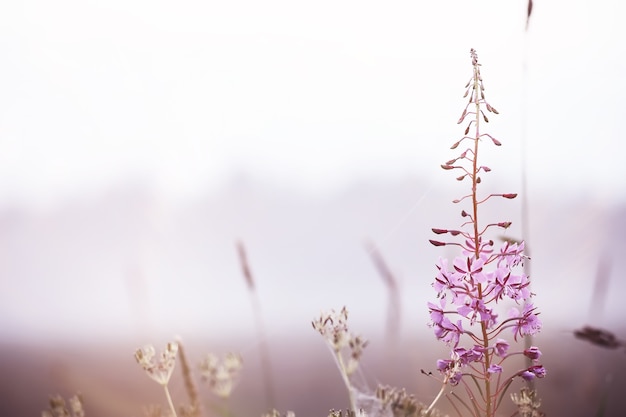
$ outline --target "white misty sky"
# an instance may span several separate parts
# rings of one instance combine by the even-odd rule
[[[502,114],[492,120],[492,131],[505,145],[491,165],[503,174],[519,178],[523,102],[527,103],[528,158],[531,186],[590,188],[602,195],[624,192],[626,158],[622,150],[626,89],[626,7],[622,1],[536,1],[529,33],[524,35],[526,0],[368,2],[364,1],[83,1],[47,1],[27,0],[0,5],[0,201],[17,200],[32,203],[50,202],[127,181],[144,181],[171,198],[186,198],[242,174],[313,191],[331,190],[362,177],[400,177],[437,172],[438,164],[452,156],[447,148],[463,130],[455,124],[463,106],[462,89],[470,74],[469,48],[477,48],[482,63],[488,99]],[[525,54],[528,69],[526,88],[522,69]]]

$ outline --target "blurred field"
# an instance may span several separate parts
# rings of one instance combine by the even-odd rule
[[[37,416],[46,405],[49,394],[58,393],[69,396],[78,390],[84,394],[87,417],[124,416],[141,416],[141,406],[152,403],[166,405],[161,388],[145,376],[132,357],[134,347],[128,342],[107,345],[65,346],[60,345],[32,347],[3,345],[0,366],[4,372],[0,389],[3,399],[0,408],[1,416]],[[606,416],[626,416],[626,399],[623,395],[626,384],[626,354],[622,351],[606,351],[573,338],[571,334],[551,335],[545,333],[538,342],[543,352],[549,375],[537,385],[547,416],[594,416],[606,395]],[[273,376],[277,390],[277,406],[281,411],[294,410],[297,416],[325,416],[331,408],[346,408],[347,396],[331,357],[321,339],[312,330],[309,336],[292,337],[288,334],[275,335],[271,345]],[[420,369],[433,369],[436,358],[446,353],[444,347],[438,345],[430,334],[424,334],[424,338],[403,340],[393,349],[378,337],[373,340],[363,359],[364,377],[372,388],[377,382],[406,387],[425,403],[438,391],[437,383],[420,374]],[[259,371],[258,352],[242,339],[211,341],[187,337],[191,360],[197,362],[204,351],[222,351],[239,348],[244,351],[245,366],[241,381],[232,398],[232,406],[238,416],[258,416],[266,410],[261,377]],[[173,400],[181,402],[187,401],[178,367],[171,382]],[[200,385],[202,398],[211,398],[207,388]],[[510,415],[511,406],[503,408],[501,415]],[[622,328],[617,332],[623,335],[626,329]]]
[[[74,202],[43,212],[17,207],[0,210],[0,278],[4,287],[0,300],[0,394],[0,416],[38,416],[52,394],[84,393],[88,417],[141,416],[141,406],[151,403],[165,404],[160,387],[146,377],[134,361],[133,352],[141,345],[152,342],[159,349],[171,336],[181,335],[195,364],[203,352],[239,351],[245,359],[242,380],[232,399],[237,416],[258,416],[268,408],[263,397],[254,314],[233,243],[238,239],[245,241],[269,338],[278,409],[296,411],[298,416],[326,416],[330,408],[346,408],[348,399],[328,350],[309,322],[321,309],[349,307],[352,330],[372,340],[363,358],[363,376],[373,390],[378,382],[406,388],[427,403],[438,389],[437,383],[420,374],[420,369],[434,370],[436,359],[445,355],[445,347],[428,331],[426,301],[434,297],[430,286],[436,258],[454,253],[429,246],[430,227],[458,225],[458,209],[447,202],[454,191],[430,187],[417,181],[360,183],[336,195],[315,197],[245,182],[235,182],[220,192],[179,206],[169,206],[142,188],[114,190],[95,199]],[[625,265],[626,225],[623,206],[616,201],[592,200],[554,193],[536,194],[530,205],[533,288],[545,327],[538,341],[549,376],[537,384],[548,416],[594,416],[606,394],[606,416],[626,416],[626,353],[604,350],[573,338],[572,331],[586,324],[605,327],[625,339],[622,269]],[[365,238],[377,244],[399,282],[399,338],[391,345],[384,340],[389,295],[363,245]],[[519,236],[519,202],[485,209],[485,217],[514,220],[511,237]],[[180,377],[176,372],[172,383],[174,400],[186,400]],[[598,272],[604,276],[605,293],[595,291]]]

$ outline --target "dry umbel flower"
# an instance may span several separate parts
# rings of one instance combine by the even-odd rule
[[[233,353],[228,353],[221,361],[216,355],[209,353],[200,364],[200,369],[203,380],[207,381],[213,393],[222,398],[228,398],[232,391],[238,380],[239,373],[243,365],[243,361],[240,355]]]
[[[69,399],[69,409],[67,408],[65,400],[59,395],[51,397],[49,401],[49,410],[44,410],[42,413],[42,417],[85,417],[85,413],[83,407],[83,402],[81,394],[77,394]]]
[[[392,387],[379,385],[376,391],[375,395],[382,405],[383,410],[390,410],[393,417],[420,417],[426,415],[430,417],[438,417],[442,414],[436,409],[428,410],[428,406],[420,402],[418,402],[412,394],[407,394],[406,390]]]
[[[351,409],[353,412],[357,412],[357,408],[355,396],[355,389],[350,381],[350,377],[358,368],[359,362],[364,349],[367,345],[368,341],[352,334],[347,327],[348,312],[345,305],[338,314],[333,309],[328,313],[322,313],[319,318],[312,322],[312,327],[323,336],[334,355],[338,367],[345,385],[349,394]],[[345,356],[344,348],[349,348],[349,356]]]
[[[167,345],[165,350],[157,360],[155,360],[155,350],[153,346],[149,345],[135,351],[135,358],[138,364],[143,368],[147,375],[158,383],[163,386],[172,416],[177,417],[177,415],[168,388],[168,384],[173,371],[178,350],[178,344],[170,341]]]
[[[155,360],[155,349],[151,344],[139,349],[135,353],[135,358],[138,364],[143,368],[147,375],[161,385],[167,385],[174,369],[176,356],[178,351],[178,344],[170,342],[167,345],[165,350],[157,360]]]
[[[536,391],[530,389],[526,387],[522,387],[518,396],[516,393],[511,394],[511,398],[513,402],[518,408],[518,412],[521,417],[541,417],[545,415],[543,412],[539,411],[539,407],[541,406],[541,400],[536,398]]]
[[[286,414],[282,414],[278,411],[276,409],[272,409],[269,413],[266,413],[261,416],[264,417],[295,417],[295,413],[292,411],[287,411]]]

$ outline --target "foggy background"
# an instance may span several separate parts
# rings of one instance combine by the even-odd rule
[[[626,81],[625,8],[620,1],[536,1],[529,28],[525,33],[527,1],[497,2],[317,2],[23,1],[0,5],[0,341],[7,378],[2,387],[6,413],[33,414],[45,407],[47,394],[83,391],[91,397],[92,415],[140,415],[140,405],[163,398],[127,389],[138,385],[151,394],[158,390],[133,362],[133,349],[148,342],[160,346],[179,334],[193,352],[237,350],[243,353],[249,375],[243,379],[239,401],[247,414],[265,411],[257,402],[258,344],[254,314],[235,248],[237,239],[245,243],[271,347],[281,411],[292,408],[300,415],[316,415],[344,406],[346,398],[328,352],[308,323],[322,310],[348,306],[353,330],[372,340],[368,376],[373,387],[378,381],[407,386],[426,402],[439,387],[418,373],[447,353],[428,328],[427,302],[436,296],[430,286],[438,256],[455,256],[454,251],[430,246],[431,227],[459,227],[461,207],[450,203],[469,189],[438,165],[457,155],[448,147],[460,137],[464,128],[455,124],[465,104],[463,87],[471,75],[469,48],[477,48],[488,101],[500,111],[486,127],[504,146],[483,146],[481,160],[494,171],[483,177],[483,192],[521,192],[525,154],[532,280],[545,330],[538,339],[549,373],[542,396],[547,409],[587,415],[596,411],[607,386],[610,415],[621,415],[625,406],[617,394],[623,386],[626,357],[620,352],[606,352],[573,338],[571,332],[585,323],[608,328],[625,338],[622,270],[626,251],[626,159],[623,150]],[[400,283],[402,313],[396,340],[385,337],[388,293],[365,248],[366,241],[376,244]],[[485,204],[484,221],[513,221],[506,237],[522,238],[520,198]],[[609,289],[598,304],[591,302],[598,276],[604,277]]]

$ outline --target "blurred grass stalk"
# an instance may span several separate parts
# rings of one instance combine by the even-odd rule
[[[275,399],[274,388],[272,374],[272,369],[264,323],[263,320],[260,300],[256,288],[255,283],[249,265],[245,248],[242,241],[237,241],[236,245],[242,270],[249,292],[257,329],[260,356],[264,385],[266,404],[266,409],[274,409],[276,404]]]
[[[386,341],[395,345],[398,339],[401,320],[401,301],[398,283],[396,278],[389,267],[382,255],[374,243],[367,241],[365,244],[365,248],[388,291],[387,317],[386,326]]]

